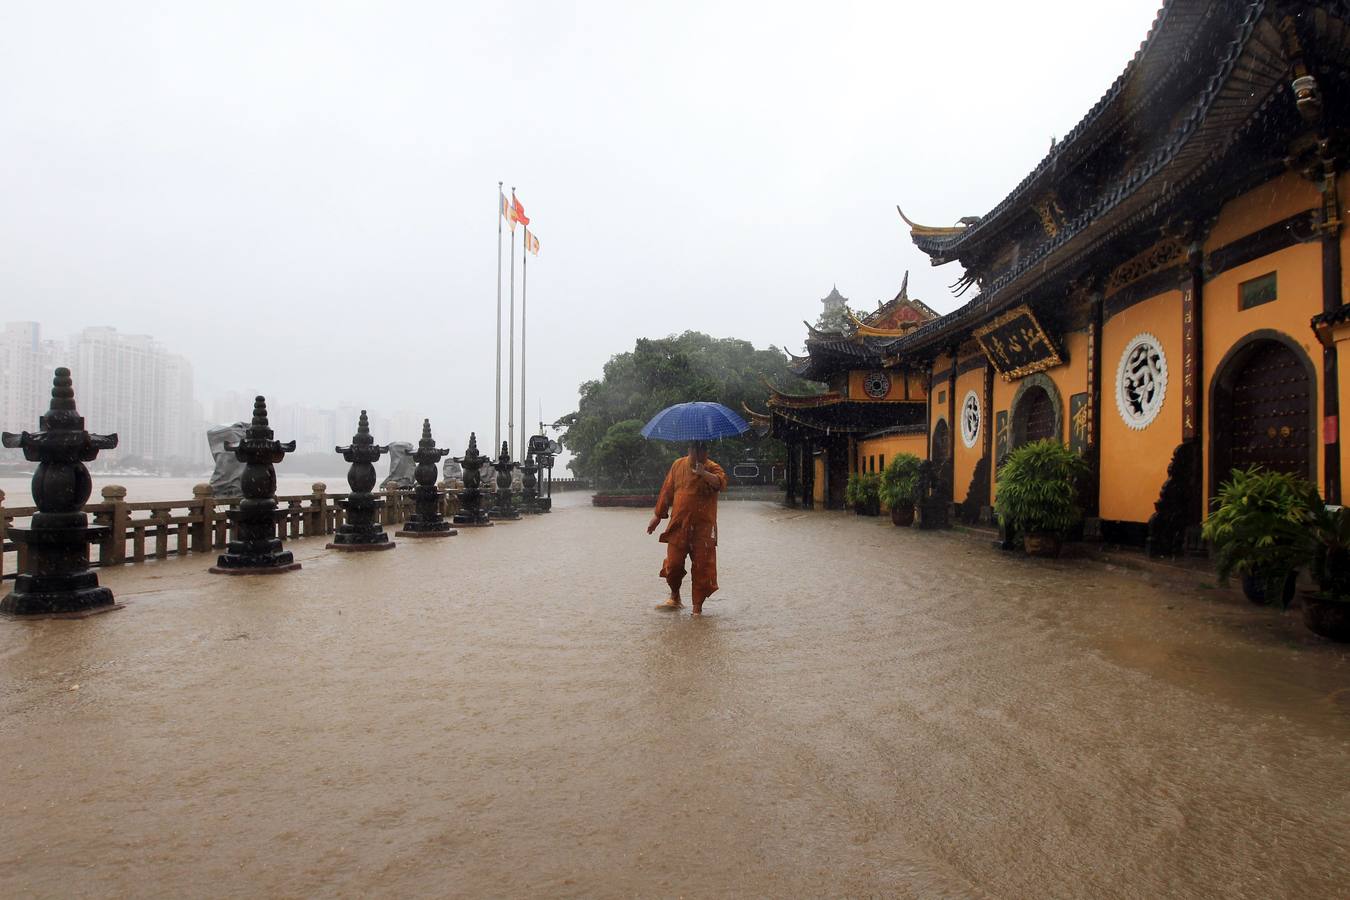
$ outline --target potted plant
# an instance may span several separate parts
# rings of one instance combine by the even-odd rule
[[[918,495],[918,483],[921,460],[915,454],[904,453],[894,456],[880,475],[879,500],[889,508],[893,524],[900,527],[908,527],[913,524],[915,516],[915,505]]]
[[[1350,642],[1350,507],[1328,508],[1319,504],[1309,515],[1313,544],[1310,562],[1312,575],[1318,586],[1318,591],[1302,591],[1302,605],[1305,625],[1315,633],[1339,642]]]
[[[1064,537],[1083,517],[1078,501],[1078,482],[1086,474],[1087,466],[1079,455],[1056,441],[1047,439],[1026,444],[1010,452],[998,477],[995,509],[1003,525],[1022,535],[1026,553],[1033,556],[1054,557],[1059,555]]]
[[[876,473],[855,473],[850,475],[845,487],[845,502],[854,508],[855,512],[859,515],[879,515],[880,499],[879,495],[880,487],[880,476]]]
[[[1294,475],[1254,468],[1233,470],[1230,480],[1221,485],[1214,510],[1203,524],[1202,534],[1213,550],[1219,576],[1225,580],[1234,572],[1241,576],[1244,594],[1254,603],[1263,604],[1280,600],[1286,607],[1292,598],[1296,573],[1312,554],[1310,517],[1320,504],[1315,488],[1305,480]]]

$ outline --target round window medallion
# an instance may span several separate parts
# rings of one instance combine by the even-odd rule
[[[1167,365],[1161,343],[1153,334],[1141,333],[1131,340],[1124,350],[1119,364],[1116,382],[1116,400],[1119,413],[1127,426],[1136,430],[1145,428],[1155,419],[1163,404],[1167,385]]]
[[[889,394],[891,387],[891,379],[887,373],[879,371],[867,373],[864,379],[863,387],[867,396],[873,399],[883,399]]]
[[[962,406],[960,420],[960,431],[963,443],[968,448],[973,448],[979,436],[982,416],[980,399],[975,391],[971,390],[966,394]]]

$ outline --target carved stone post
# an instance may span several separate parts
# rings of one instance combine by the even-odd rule
[[[454,516],[454,524],[463,527],[489,527],[493,525],[486,511],[482,509],[481,470],[489,459],[479,452],[476,440],[476,433],[471,433],[465,456],[455,459],[462,467],[464,488],[460,495],[460,509]]]
[[[214,525],[214,507],[213,490],[210,484],[202,483],[193,486],[193,503],[200,506],[200,520],[194,524],[191,540],[191,548],[193,552],[205,552],[210,550]]]
[[[99,586],[97,576],[89,567],[89,544],[102,539],[108,529],[88,526],[88,517],[82,510],[93,488],[85,462],[94,460],[100,451],[117,447],[118,436],[92,434],[84,428],[84,419],[77,412],[69,368],[56,368],[48,413],[40,417],[38,433],[2,434],[3,447],[23,450],[26,459],[38,463],[31,489],[38,512],[33,515],[30,528],[9,528],[9,535],[28,552],[21,554],[23,561],[11,592],[0,601],[0,613],[16,617],[84,617],[117,608],[111,589]]]
[[[537,474],[539,467],[533,454],[527,456],[526,462],[521,467],[523,475],[521,512],[528,515],[533,515],[541,512],[538,501],[538,485]]]
[[[517,520],[521,518],[520,512],[516,510],[513,499],[512,484],[512,473],[520,464],[511,460],[508,442],[503,441],[499,455],[495,464],[497,489],[495,502],[489,513],[490,517],[495,520],[506,521]]]
[[[396,545],[379,524],[378,513],[385,500],[374,497],[372,492],[377,480],[375,463],[389,448],[377,445],[370,432],[367,411],[361,410],[357,429],[349,446],[334,448],[351,464],[347,476],[350,492],[347,498],[337,501],[345,513],[345,523],[337,528],[333,541],[327,544],[326,548],[342,551],[375,551],[393,549]]]
[[[422,434],[417,451],[412,455],[417,463],[414,473],[416,485],[414,490],[415,511],[396,534],[397,537],[426,538],[451,536],[457,534],[441,513],[441,492],[436,485],[439,461],[450,452],[436,447],[428,420],[424,419]]]
[[[209,571],[218,574],[277,574],[301,568],[290,551],[285,551],[277,534],[277,524],[286,516],[277,506],[275,464],[295,449],[295,441],[283,443],[276,440],[268,422],[265,398],[257,395],[250,425],[239,444],[225,443],[225,451],[232,454],[245,465],[240,484],[243,498],[238,507],[227,514],[235,528],[235,539],[228,542],[225,553]]]

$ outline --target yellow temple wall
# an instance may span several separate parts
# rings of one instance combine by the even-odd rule
[[[1101,454],[1100,515],[1103,519],[1143,523],[1152,515],[1173,451],[1182,439],[1183,368],[1181,291],[1172,290],[1131,306],[1104,322],[1102,336]],[[1141,332],[1149,332],[1160,341],[1167,362],[1167,384],[1163,404],[1155,419],[1142,430],[1130,429],[1119,413],[1116,400],[1117,373],[1126,345]]]
[[[973,390],[980,399],[981,406],[984,402],[984,380],[985,372],[983,367],[958,376],[956,391],[956,420],[953,433],[953,444],[955,455],[953,486],[953,499],[957,502],[963,502],[967,497],[973,472],[979,460],[983,455],[984,442],[983,437],[983,429],[987,423],[981,422],[981,433],[977,436],[974,447],[966,448],[958,426],[961,419],[961,412],[967,393]],[[985,504],[989,502],[988,498],[983,498],[980,503]],[[982,411],[982,417],[988,415]]]
[[[1205,403],[1203,436],[1204,484],[1209,486],[1211,458],[1210,409],[1210,386],[1225,356],[1235,343],[1256,330],[1266,329],[1282,332],[1301,348],[1311,361],[1315,375],[1311,390],[1311,398],[1319,426],[1311,437],[1317,447],[1316,482],[1322,488],[1324,446],[1321,439],[1322,367],[1321,346],[1309,324],[1311,318],[1322,311],[1321,244],[1314,242],[1289,247],[1226,271],[1205,283],[1203,305],[1204,324],[1203,333],[1204,360],[1203,385]],[[1238,284],[1271,271],[1277,272],[1277,300],[1245,310],[1239,310]]]
[[[925,378],[917,373],[906,373],[905,377],[908,381],[909,385],[909,395],[911,399],[925,399],[927,395]]]
[[[1287,172],[1226,203],[1206,239],[1204,250],[1207,254],[1238,239],[1298,213],[1321,206],[1320,195],[1315,185],[1292,172]]]
[[[816,508],[823,509],[825,504],[826,472],[825,459],[823,455],[816,455],[812,460],[814,474],[813,489],[812,495]]]
[[[948,378],[944,376],[940,379],[935,379],[932,384],[931,393],[927,398],[929,406],[929,423],[930,435],[935,431],[940,421],[945,421],[947,417],[948,403],[945,393],[949,386]],[[951,358],[944,354],[936,357],[932,365],[932,371],[934,375],[941,375],[950,368]],[[951,423],[948,423],[950,434]]]
[[[921,459],[927,459],[927,434],[920,433],[911,435],[888,435],[859,442],[860,458],[864,461],[873,456],[879,457],[884,456],[887,464],[901,453],[911,453]],[[878,471],[881,471],[882,465],[878,459]]]

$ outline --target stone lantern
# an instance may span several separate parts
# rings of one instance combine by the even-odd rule
[[[482,508],[483,494],[481,490],[481,469],[488,462],[488,458],[480,453],[476,441],[476,433],[471,433],[465,456],[455,459],[461,465],[464,488],[460,495],[460,508],[454,517],[454,524],[461,527],[489,527],[493,525],[486,511]]]
[[[499,456],[495,462],[497,490],[495,502],[489,513],[492,519],[509,521],[521,519],[521,515],[514,505],[512,489],[512,473],[520,464],[511,461],[509,443],[503,440]]]
[[[40,419],[38,433],[0,434],[4,448],[22,449],[26,460],[38,463],[30,487],[37,510],[28,529],[12,528],[8,531],[16,543],[27,547],[26,559],[10,593],[0,600],[0,613],[16,617],[83,617],[119,608],[110,589],[99,585],[97,576],[89,567],[89,543],[105,538],[109,528],[89,525],[83,509],[93,487],[86,463],[95,459],[100,451],[116,448],[118,435],[101,435],[88,433],[76,408],[70,370],[64,367],[55,369],[49,409]]]
[[[237,508],[227,514],[235,528],[236,539],[228,543],[226,553],[219,556],[217,564],[209,570],[217,574],[278,574],[300,569],[291,552],[283,550],[282,541],[277,535],[277,525],[284,513],[277,506],[275,465],[296,448],[295,441],[284,443],[277,441],[269,425],[265,398],[260,395],[255,398],[252,420],[241,442],[224,444],[226,452],[233,453],[244,465],[240,486],[243,498]]]
[[[377,477],[374,465],[389,448],[377,445],[370,431],[367,412],[361,409],[357,430],[349,446],[335,448],[351,465],[347,476],[350,492],[347,498],[337,501],[345,513],[345,523],[336,530],[333,541],[326,545],[327,549],[343,551],[381,551],[396,547],[378,521],[378,509],[384,505],[384,500],[375,497],[372,493]]]
[[[523,474],[522,485],[522,497],[521,510],[524,514],[531,515],[541,513],[541,509],[539,503],[537,474],[540,468],[534,454],[529,454],[521,468]]]
[[[417,451],[412,455],[417,463],[414,473],[415,486],[414,491],[415,511],[396,534],[397,537],[423,538],[454,536],[458,532],[445,519],[440,510],[440,505],[444,492],[437,487],[438,463],[450,451],[435,447],[429,420],[424,419],[422,434]]]

